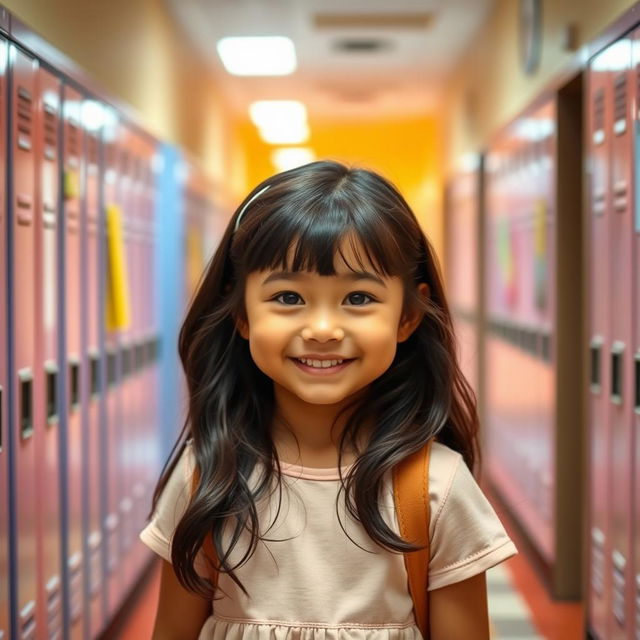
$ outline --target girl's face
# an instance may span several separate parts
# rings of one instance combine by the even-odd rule
[[[403,285],[400,277],[378,277],[370,265],[360,273],[353,273],[337,253],[335,264],[336,276],[321,276],[314,272],[285,273],[277,271],[260,271],[250,273],[246,280],[245,303],[248,324],[238,323],[238,331],[248,342],[255,365],[274,381],[276,398],[293,395],[303,403],[315,405],[337,405],[362,390],[386,371],[394,359],[397,343],[406,340],[417,325],[421,317],[402,319]],[[358,265],[349,244],[345,241],[341,249],[349,265]]]

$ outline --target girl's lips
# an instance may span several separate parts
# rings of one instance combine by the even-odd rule
[[[323,376],[334,374],[339,372],[348,366],[354,359],[346,359],[340,364],[325,368],[317,368],[304,364],[295,358],[291,358],[291,359],[297,367],[303,371],[312,375]]]

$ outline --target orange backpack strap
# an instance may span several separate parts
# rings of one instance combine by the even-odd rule
[[[217,587],[218,573],[215,567],[218,564],[216,551],[211,534],[208,534],[203,542],[202,549],[207,560],[211,562],[210,575],[210,579],[213,585],[214,589]],[[193,473],[191,487],[191,497],[194,494],[198,485],[200,476],[199,469],[195,468]]]
[[[412,597],[417,626],[426,640],[429,636],[428,588],[429,548],[429,522],[430,518],[429,487],[429,463],[431,444],[431,439],[423,448],[400,462],[393,470],[394,498],[401,538],[426,548],[403,554],[408,576],[409,590]]]

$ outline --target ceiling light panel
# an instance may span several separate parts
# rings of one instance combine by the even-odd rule
[[[218,41],[217,50],[226,70],[233,75],[246,76],[275,76],[292,74],[296,69],[297,62],[294,44],[291,39],[283,36],[263,36],[259,37],[225,37]]]

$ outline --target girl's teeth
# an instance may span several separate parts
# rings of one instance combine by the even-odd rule
[[[305,358],[299,358],[299,361],[309,366],[317,368],[326,368],[340,364],[344,361],[342,360],[324,360],[326,361],[303,359]]]

